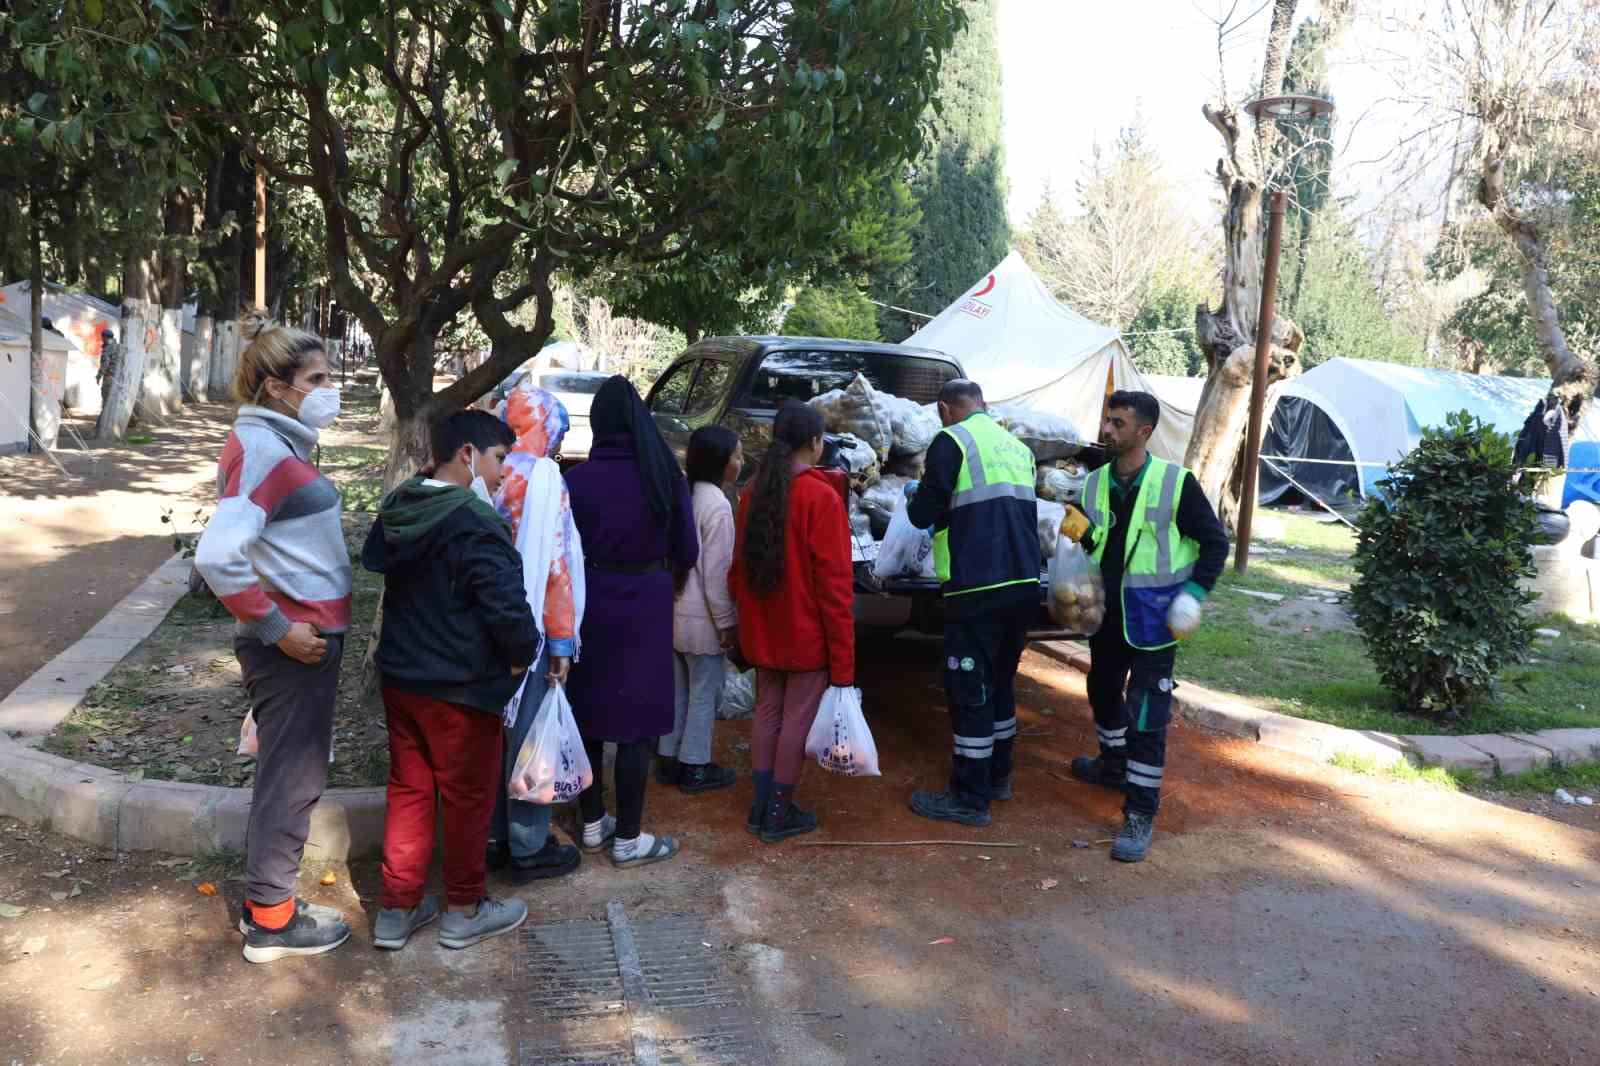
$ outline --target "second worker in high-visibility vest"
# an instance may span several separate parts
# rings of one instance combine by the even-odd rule
[[[1036,472],[1032,452],[989,416],[978,384],[957,379],[943,386],[937,407],[944,428],[928,449],[922,481],[908,485],[910,521],[919,529],[934,529],[934,557],[944,599],[944,678],[954,737],[953,766],[948,791],[914,793],[910,807],[923,817],[978,826],[988,825],[990,800],[1011,798],[1012,747],[1017,732],[1014,681],[1030,627],[1040,614],[1040,558],[1035,499]]]
[[[1118,391],[1109,397],[1100,437],[1112,460],[1088,475],[1082,493],[1083,511],[1071,507],[1060,529],[1085,547],[1105,578],[1106,609],[1102,628],[1090,639],[1091,663],[1087,686],[1099,740],[1099,755],[1074,758],[1070,771],[1079,779],[1124,792],[1124,826],[1113,842],[1111,857],[1130,863],[1144,860],[1151,842],[1165,770],[1166,731],[1170,718],[1177,642],[1199,627],[1202,602],[1222,572],[1228,549],[1227,535],[1196,479],[1185,468],[1150,455],[1147,445],[1160,417],[1159,401],[1150,393]]]

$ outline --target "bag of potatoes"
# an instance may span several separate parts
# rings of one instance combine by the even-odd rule
[[[1048,608],[1056,623],[1078,635],[1093,636],[1102,625],[1105,615],[1105,593],[1103,579],[1098,566],[1091,561],[1081,546],[1067,536],[1058,536],[1048,570],[1049,592]]]

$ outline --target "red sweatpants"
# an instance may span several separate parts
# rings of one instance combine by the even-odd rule
[[[421,901],[434,847],[436,806],[443,806],[445,892],[449,904],[466,905],[478,902],[486,895],[486,850],[497,789],[505,786],[502,771],[503,731],[500,715],[385,686],[382,691],[388,729],[391,766],[387,789],[387,807],[382,856],[381,907],[410,909]]]
[[[757,695],[754,726],[752,733],[752,766],[755,771],[772,771],[774,784],[792,788],[797,784],[806,759],[805,742],[829,683],[829,671],[789,672],[761,668],[757,673]]]

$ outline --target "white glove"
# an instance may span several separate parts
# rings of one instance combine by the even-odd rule
[[[1200,602],[1189,592],[1180,592],[1170,605],[1166,620],[1169,628],[1175,637],[1180,640],[1187,639],[1197,630],[1202,620],[1202,608]]]

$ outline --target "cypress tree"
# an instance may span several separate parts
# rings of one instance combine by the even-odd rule
[[[939,108],[930,107],[924,117],[924,146],[911,170],[909,183],[923,217],[914,237],[913,275],[906,289],[878,298],[928,314],[936,314],[993,268],[1009,252],[1010,232],[1006,215],[1002,144],[1001,74],[996,23],[997,0],[973,0],[965,6],[968,23],[942,64],[938,92]],[[885,312],[881,325],[886,339],[901,340],[922,323],[893,312]]]

